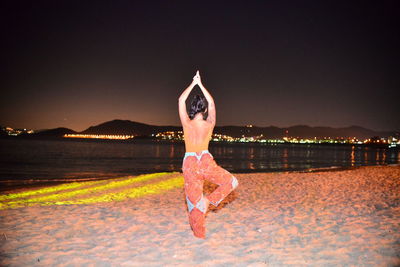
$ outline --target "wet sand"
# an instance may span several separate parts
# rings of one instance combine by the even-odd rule
[[[207,215],[207,236],[205,240],[195,238],[192,234],[188,221],[181,174],[162,174],[131,184],[124,178],[84,184],[78,187],[80,191],[72,187],[29,194],[23,193],[33,189],[19,189],[14,192],[22,195],[0,194],[0,243],[0,266],[7,266],[400,266],[400,166],[378,166],[328,172],[298,173],[264,173],[238,174],[239,187],[225,199],[217,209],[210,210]],[[206,183],[205,190],[210,191],[214,186]],[[64,197],[60,200],[55,198],[54,194]]]

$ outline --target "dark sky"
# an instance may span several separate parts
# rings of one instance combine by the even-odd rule
[[[36,129],[66,127],[79,131],[111,119],[125,119],[159,125],[179,125],[177,100],[181,92],[189,85],[196,70],[200,70],[204,84],[215,98],[217,110],[217,125],[240,125],[275,126],[284,127],[301,124],[340,127],[358,125],[377,130],[400,130],[400,105],[395,96],[400,90],[400,33],[400,5],[394,1],[279,1],[134,1],[3,1],[1,5],[1,80],[0,125]]]

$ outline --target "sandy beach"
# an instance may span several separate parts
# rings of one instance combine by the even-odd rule
[[[218,208],[209,210],[207,217],[207,236],[205,240],[195,238],[192,234],[187,217],[187,209],[183,192],[183,179],[181,173],[164,173],[99,181],[33,188],[3,192],[0,196],[0,266],[7,266],[400,266],[400,166],[377,166],[327,172],[297,173],[268,173],[236,174],[240,186],[224,200]],[[205,191],[210,192],[215,185],[205,184]]]

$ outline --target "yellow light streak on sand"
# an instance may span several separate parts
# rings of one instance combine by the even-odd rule
[[[105,181],[87,181],[83,182],[77,182],[61,184],[56,186],[46,187],[38,189],[26,191],[18,193],[13,193],[5,195],[0,195],[0,201],[11,199],[28,197],[34,195],[40,194],[44,194],[58,191],[65,190],[73,189],[81,187],[85,185],[93,185],[98,184],[103,182]]]
[[[128,189],[121,192],[115,193],[111,193],[95,197],[77,200],[67,201],[58,201],[53,204],[59,205],[76,204],[88,204],[104,202],[121,201],[131,198],[135,198],[140,197],[147,195],[154,194],[158,194],[171,189],[182,187],[184,183],[183,176],[178,176],[180,177],[173,178],[153,184],[150,184],[140,187]]]
[[[86,188],[84,189],[61,193],[40,197],[33,198],[29,199],[24,199],[15,201],[11,201],[3,203],[0,203],[0,209],[12,208],[19,207],[28,206],[32,206],[37,204],[42,205],[53,205],[60,202],[60,200],[65,199],[71,198],[79,195],[83,195],[89,193],[98,193],[99,191],[118,188],[119,187],[128,186],[128,185],[153,179],[166,175],[174,173],[167,173],[156,173],[139,176],[124,180],[120,181],[113,181],[108,183],[104,185]],[[85,186],[87,184],[93,183],[97,184],[99,182],[84,182]],[[113,194],[118,194],[117,192]],[[67,200],[63,202],[68,202]]]
[[[8,202],[12,204],[33,202],[43,202],[59,200],[89,193],[96,192],[103,190],[112,189],[119,187],[126,186],[131,184],[148,180],[162,176],[168,173],[155,173],[153,174],[144,175],[120,181],[112,181],[104,185],[96,186],[68,192],[54,194],[46,196],[39,197],[23,200],[12,202]]]

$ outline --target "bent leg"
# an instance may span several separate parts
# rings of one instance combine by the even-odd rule
[[[236,178],[229,172],[221,167],[217,165],[213,159],[209,159],[205,162],[205,166],[203,170],[204,178],[209,181],[220,186],[207,197],[211,204],[218,206],[221,201],[238,186],[238,182]]]

